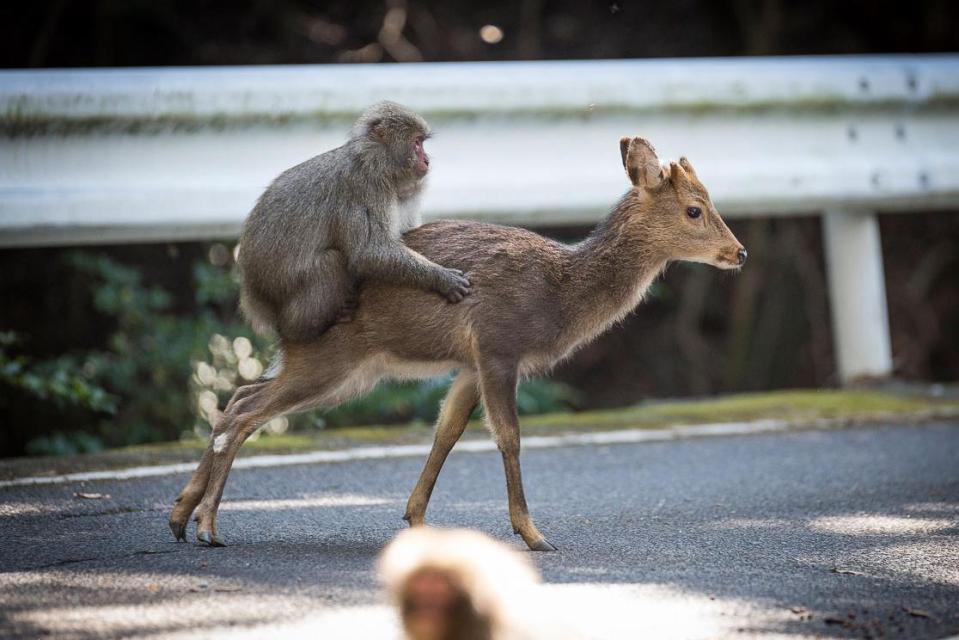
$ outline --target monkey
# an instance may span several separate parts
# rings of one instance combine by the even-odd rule
[[[424,118],[394,102],[381,102],[367,109],[356,122],[346,143],[282,172],[264,191],[245,221],[240,239],[238,261],[241,278],[240,310],[258,333],[290,342],[304,342],[318,337],[334,324],[349,321],[360,283],[370,279],[437,292],[453,304],[470,295],[470,281],[462,271],[439,265],[403,245],[401,234],[421,224],[418,203],[431,162],[423,146],[431,131]]]
[[[398,534],[382,552],[377,565],[380,581],[398,611],[407,640],[504,640],[508,638],[530,638],[517,611],[529,605],[540,582],[540,576],[528,558],[480,532],[462,529],[445,530],[426,527],[414,527]]]

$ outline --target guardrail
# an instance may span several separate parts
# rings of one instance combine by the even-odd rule
[[[424,113],[438,134],[430,143],[434,171],[423,204],[425,217],[466,217],[535,226],[594,222],[626,187],[619,164],[618,138],[637,133],[652,139],[663,157],[690,156],[722,212],[728,217],[823,214],[827,266],[840,372],[844,379],[890,373],[892,366],[876,213],[959,208],[959,56],[901,56],[327,66],[0,71],[0,247],[190,240],[234,237],[257,195],[280,170],[342,142],[350,121],[368,104],[388,97]]]

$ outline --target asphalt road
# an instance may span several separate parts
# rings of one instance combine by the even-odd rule
[[[597,638],[862,637],[940,638],[959,632],[959,423],[935,423],[623,445],[569,447],[523,453],[527,495],[538,526],[560,550],[552,554],[532,554],[548,585],[529,607],[566,630]],[[393,615],[381,602],[372,568],[376,554],[400,527],[405,501],[424,460],[397,458],[308,466],[239,470],[231,476],[220,518],[221,535],[231,546],[217,550],[173,542],[166,524],[168,506],[185,480],[184,474],[167,478],[0,489],[0,637],[232,637],[396,638]],[[509,527],[501,462],[497,453],[453,453],[439,481],[427,519],[435,525],[475,527],[522,549]],[[80,499],[76,491],[109,494],[110,498]]]

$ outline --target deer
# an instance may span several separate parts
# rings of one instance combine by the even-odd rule
[[[520,462],[520,429],[516,401],[517,384],[525,377],[543,374],[637,308],[650,286],[672,261],[700,262],[725,270],[740,270],[746,260],[747,252],[724,222],[687,158],[662,164],[650,142],[637,136],[620,139],[620,154],[631,186],[605,218],[582,242],[566,245],[521,228],[470,221],[435,221],[410,230],[402,238],[409,248],[433,261],[468,273],[473,293],[456,305],[430,292],[383,282],[363,283],[352,318],[305,342],[279,342],[276,362],[260,379],[238,388],[215,422],[206,448],[193,475],[175,501],[168,523],[176,539],[185,542],[189,517],[194,514],[197,542],[210,546],[223,546],[215,521],[230,469],[241,445],[262,424],[280,415],[321,407],[332,407],[369,392],[382,379],[424,379],[457,371],[438,414],[432,448],[407,503],[404,519],[413,527],[423,525],[428,502],[447,456],[463,434],[474,408],[481,402],[485,421],[501,455],[505,471],[509,517],[513,529],[532,551],[557,550],[535,526],[525,498]]]

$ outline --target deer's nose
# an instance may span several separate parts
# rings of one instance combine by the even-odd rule
[[[744,248],[740,248],[737,253],[738,263],[741,267],[746,262],[747,256],[747,252]]]

